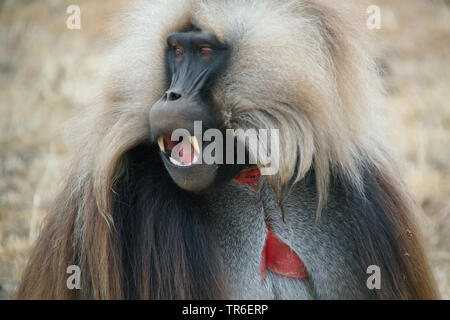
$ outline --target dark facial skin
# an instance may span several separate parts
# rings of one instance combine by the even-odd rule
[[[173,131],[180,128],[185,129],[193,136],[194,132],[194,121],[202,121],[203,132],[211,127],[221,129],[221,122],[216,109],[208,94],[215,80],[225,69],[230,50],[212,35],[204,31],[198,30],[191,31],[170,34],[167,39],[168,49],[166,55],[167,73],[170,84],[169,88],[160,100],[152,106],[150,113],[151,139],[154,144],[161,137],[165,137],[166,141]],[[240,170],[242,166],[195,164],[184,166],[178,166],[169,160],[168,146],[165,142],[165,149],[160,152],[166,168],[174,181],[180,187],[189,191],[204,191],[220,181],[229,178]],[[202,137],[197,137],[200,141]]]

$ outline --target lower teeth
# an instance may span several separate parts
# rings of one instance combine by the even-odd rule
[[[176,165],[177,166],[184,166],[182,163],[175,159],[171,157],[169,157],[170,162]]]
[[[170,156],[169,159],[171,163],[177,166],[182,166],[187,167],[185,166],[190,166],[198,160],[198,156],[194,156],[194,158],[192,162],[190,163],[182,163],[181,161],[177,160]]]

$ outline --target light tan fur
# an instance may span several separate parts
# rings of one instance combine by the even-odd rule
[[[122,40],[108,61],[107,67],[105,96],[101,97],[103,107],[92,120],[94,131],[88,131],[84,141],[87,158],[96,154],[95,159],[86,158],[83,172],[93,171],[99,208],[108,217],[110,190],[116,176],[121,155],[132,146],[147,138],[149,130],[148,117],[149,108],[164,92],[164,61],[165,39],[167,35],[191,23],[212,33],[234,48],[227,72],[217,83],[213,96],[230,128],[279,128],[282,145],[279,174],[272,178],[272,184],[278,186],[281,195],[297,168],[296,182],[314,165],[320,199],[318,213],[326,202],[330,171],[339,172],[361,189],[361,172],[366,163],[376,164],[383,171],[393,171],[380,118],[381,88],[375,65],[365,49],[370,45],[364,38],[364,26],[361,21],[355,23],[354,17],[327,6],[320,1],[207,1],[140,1],[133,11],[123,18],[123,26],[115,25],[125,30]]]

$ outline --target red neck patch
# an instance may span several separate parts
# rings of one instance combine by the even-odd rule
[[[246,184],[250,187],[256,192],[257,192],[257,184],[259,179],[261,175],[259,168],[255,167],[251,168],[248,168],[241,171],[236,175],[234,179],[239,182],[242,183]]]
[[[260,266],[260,270],[261,282],[265,279],[267,269],[275,273],[286,277],[300,279],[307,277],[308,275],[307,271],[302,261],[293,250],[273,233],[269,226],[266,227],[268,231],[266,241],[262,252]],[[236,181],[246,184],[252,188],[257,193],[257,184],[260,177],[261,176],[259,168],[249,168],[241,171],[235,178]]]

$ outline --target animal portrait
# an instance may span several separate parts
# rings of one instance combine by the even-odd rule
[[[69,171],[59,173],[64,183],[45,218],[16,292],[18,299],[438,299],[439,295],[416,219],[417,209],[399,171],[394,149],[386,136],[383,118],[384,90],[364,19],[359,19],[343,6],[331,1],[309,0],[153,0],[130,5],[114,27],[123,31],[106,58],[105,69],[96,80],[101,85],[96,100],[77,118],[81,125],[73,132],[78,140],[71,148],[72,159]],[[69,265],[80,269],[80,290],[71,290],[67,285]],[[256,132],[256,139],[241,139],[236,135],[227,135],[227,130]],[[277,133],[277,138],[261,144],[260,130]],[[272,163],[262,163],[255,153],[257,143]],[[217,163],[203,159],[207,153],[230,160]],[[222,134],[223,144],[208,136],[207,129]],[[263,171],[275,163],[276,170],[267,175]],[[375,270],[379,276],[373,284],[370,270]],[[186,133],[174,139],[173,132],[179,129]],[[201,132],[194,132],[196,122],[202,122]],[[245,161],[236,161],[243,149]]]

